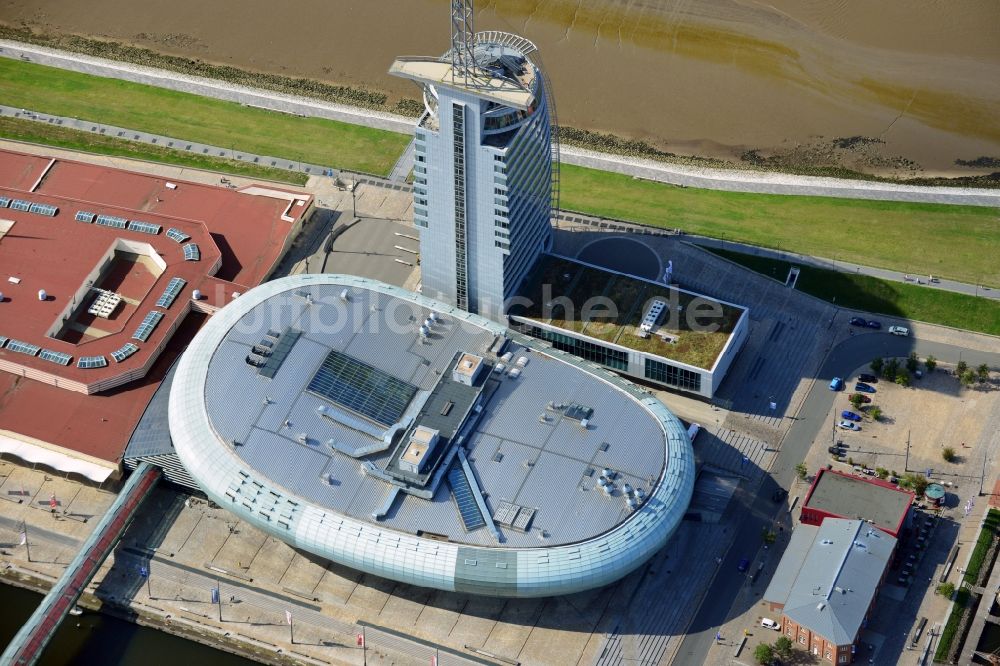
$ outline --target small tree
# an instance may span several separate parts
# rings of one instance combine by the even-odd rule
[[[882,411],[880,407],[874,404],[868,411],[869,416],[875,421],[879,421],[882,417]]]
[[[932,355],[928,355],[925,360],[925,364],[926,370],[928,374],[933,372],[936,368],[937,362],[936,358]]]
[[[864,404],[864,397],[861,393],[856,393],[851,395],[850,402],[855,410],[860,410],[862,405]]]
[[[808,473],[808,468],[805,462],[799,462],[795,467],[795,471],[800,480],[804,480]]]
[[[881,357],[877,357],[871,361],[870,366],[872,373],[879,377],[882,373],[885,365],[885,360]]]
[[[768,527],[764,526],[761,531],[761,539],[765,544],[770,545],[774,543],[776,539],[776,533],[770,530]]]
[[[962,385],[967,387],[972,386],[976,382],[977,378],[976,372],[970,369],[967,369],[960,373],[959,378]]]
[[[919,367],[919,359],[916,352],[911,352],[906,360],[905,364],[908,371],[912,374],[916,373]]]
[[[901,386],[908,387],[911,383],[911,377],[909,372],[904,369],[900,369],[896,375],[895,379],[895,383]]]
[[[762,643],[755,647],[754,656],[758,664],[765,665],[770,663],[774,657],[774,649],[770,644]]]
[[[968,364],[964,361],[959,361],[956,367],[956,375],[960,376],[965,373],[968,369]]]
[[[879,478],[885,480],[889,475],[889,470],[881,467],[876,467],[876,474]]]
[[[793,644],[790,638],[783,636],[776,640],[773,647],[776,652],[784,659],[790,659],[792,654]]]
[[[956,453],[953,447],[945,447],[942,452],[942,456],[945,461],[950,463],[955,461],[956,457]]]
[[[989,368],[987,364],[983,363],[976,368],[977,378],[980,383],[985,383],[989,381],[990,376],[990,372]]]
[[[883,370],[883,374],[885,378],[894,382],[900,370],[901,366],[899,359],[895,358],[892,358],[887,361]]]
[[[955,586],[952,582],[947,582],[937,586],[935,592],[940,595],[946,598],[950,599],[955,591]]]
[[[900,480],[900,486],[912,489],[918,496],[922,496],[930,482],[923,475],[914,473],[908,473]]]

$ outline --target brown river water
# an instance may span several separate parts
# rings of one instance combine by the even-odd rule
[[[516,32],[536,42],[556,94],[561,124],[645,140],[679,154],[737,159],[748,150],[797,164],[838,164],[878,173],[954,175],[1000,171],[1000,1],[983,0],[479,0],[475,27]],[[385,74],[395,55],[439,54],[449,46],[449,4],[446,0],[143,0],[0,0],[0,21],[46,31],[81,34],[127,42],[169,53],[242,67],[380,89],[394,98],[419,96],[414,85]],[[998,159],[996,165],[982,169],[957,167],[955,162],[984,156]]]

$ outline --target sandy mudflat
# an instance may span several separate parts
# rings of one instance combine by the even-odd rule
[[[993,0],[880,0],[480,0],[476,28],[507,30],[525,35],[537,43],[556,94],[562,124],[645,139],[677,153],[732,157],[754,148],[764,157],[777,153],[801,163],[838,163],[883,173],[973,174],[953,161],[1000,154],[1000,4]],[[290,3],[255,0],[87,0],[0,0],[0,21],[123,41],[175,54],[250,68],[383,89],[394,96],[418,97],[414,85],[385,75],[395,54],[440,54],[448,44],[448,2],[444,0],[299,0]],[[835,149],[834,138],[867,136],[880,141],[854,141]]]

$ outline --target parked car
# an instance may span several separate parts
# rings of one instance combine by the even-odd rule
[[[901,326],[894,326],[889,326],[888,332],[891,334],[904,337],[908,336],[909,332],[908,328]]]
[[[860,373],[858,379],[858,381],[869,383],[878,383],[878,378],[876,375],[868,373]]]
[[[844,449],[839,446],[828,446],[828,452],[833,455],[841,456],[845,454]]]
[[[872,393],[876,393],[876,389],[872,386],[866,383],[858,382],[855,386],[854,390],[857,392]]]
[[[849,410],[845,410],[841,412],[842,418],[852,421],[860,422],[863,418],[858,414]]]
[[[860,431],[862,428],[852,421],[843,420],[838,423],[839,427],[843,429],[855,431]]]
[[[829,386],[830,390],[837,391],[842,390],[844,385],[842,378],[838,377],[834,377],[831,381]]]
[[[871,398],[861,393],[856,393],[850,394],[848,396],[849,401],[854,401],[856,396],[861,396],[858,398],[861,404],[868,404],[872,402]]]
[[[748,570],[750,562],[749,558],[744,557],[740,559],[737,567],[739,572],[745,572]]]
[[[849,320],[849,324],[853,326],[863,327],[867,327],[867,321],[860,317],[853,317]]]
[[[776,631],[780,631],[781,627],[780,623],[774,620],[767,618],[762,618],[761,622],[761,626],[765,628],[771,629]]]
[[[868,328],[878,330],[882,328],[882,324],[875,320],[868,320],[866,324]]]

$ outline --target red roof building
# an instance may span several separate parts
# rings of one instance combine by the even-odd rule
[[[897,539],[903,527],[914,498],[914,493],[903,489],[887,481],[872,477],[847,474],[834,470],[820,469],[806,496],[801,509],[800,521],[805,524],[819,526],[826,517],[865,520]]]
[[[268,277],[313,207],[311,195],[260,185],[235,190],[8,151],[0,151],[0,366],[0,451],[61,469],[104,478],[116,469],[130,434],[166,370],[193,335],[203,318],[188,316],[193,311],[209,314]]]

